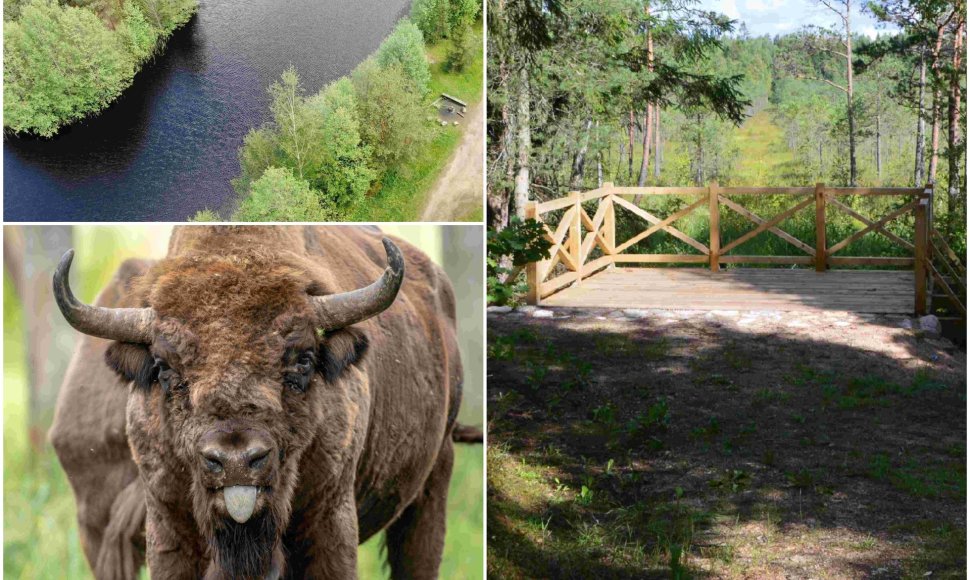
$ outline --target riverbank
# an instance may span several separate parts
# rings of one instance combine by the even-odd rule
[[[196,0],[131,0],[96,10],[91,7],[63,6],[50,0],[30,0],[5,4],[4,39],[4,130],[52,138],[63,127],[100,112],[112,104],[132,82],[145,63],[162,51],[171,34],[190,20],[199,8]]]
[[[419,221],[426,210],[432,193],[462,140],[463,133],[477,133],[481,136],[481,130],[467,125],[457,127],[449,125],[440,129],[428,147],[413,160],[386,178],[380,191],[364,200],[349,218],[353,221]],[[430,95],[435,96],[445,93],[455,96],[469,104],[469,110],[475,111],[482,99],[483,53],[476,49],[481,46],[483,33],[481,23],[477,22],[473,25],[472,46],[476,47],[471,60],[464,70],[458,73],[446,71],[444,64],[449,42],[444,40],[426,48],[431,70]],[[454,215],[443,221],[473,221],[481,219],[483,210],[479,201],[479,209],[462,215]],[[480,119],[473,120],[476,115],[469,115],[471,122],[480,123]],[[481,196],[479,167],[479,200]],[[469,168],[469,173],[473,173],[473,168]]]

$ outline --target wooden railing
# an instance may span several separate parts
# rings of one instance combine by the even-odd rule
[[[570,284],[579,282],[601,269],[620,263],[666,263],[707,264],[714,273],[724,264],[742,263],[753,264],[811,265],[820,273],[833,266],[882,266],[913,267],[915,274],[915,311],[920,314],[927,312],[932,197],[932,188],[892,188],[828,187],[821,183],[813,187],[720,187],[716,181],[706,187],[618,187],[606,182],[601,188],[586,192],[573,192],[565,197],[542,202],[531,202],[526,208],[526,217],[545,223],[547,238],[552,245],[549,259],[528,264],[526,268],[529,290],[527,301],[532,304]],[[870,231],[881,234],[910,253],[912,257],[858,256],[835,255]],[[773,234],[799,250],[800,255],[784,256],[730,255],[731,250],[764,233]],[[878,219],[869,219],[841,201],[845,196],[895,196],[904,198],[907,202]],[[730,198],[737,195],[788,195],[799,200],[787,209],[770,218],[760,216]],[[698,251],[690,254],[653,254],[627,253],[627,249],[662,230]],[[692,203],[664,218],[658,217],[623,196],[662,196],[666,195],[697,197]],[[864,228],[835,243],[826,240],[826,207],[840,210],[864,224]],[[778,227],[784,220],[815,204],[815,245],[809,245]],[[751,221],[756,227],[733,240],[721,240],[720,213],[722,205]],[[674,223],[696,211],[707,212],[710,221],[709,239],[704,243],[677,229]],[[616,240],[616,213],[619,208],[641,218],[650,225],[626,240]],[[885,227],[888,223],[909,213],[915,217],[913,242],[907,241]],[[547,215],[557,210],[565,210],[554,224]],[[566,271],[550,278],[560,263]],[[598,258],[589,259],[596,247],[602,251]]]

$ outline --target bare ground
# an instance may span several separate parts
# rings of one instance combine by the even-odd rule
[[[465,130],[460,143],[445,169],[441,174],[428,197],[428,201],[421,218],[422,221],[456,221],[465,219],[483,205],[484,122],[482,101],[470,107],[465,123]]]
[[[554,319],[515,313],[489,316],[488,569],[493,578],[966,578],[966,356],[948,341],[901,328],[902,319],[835,312],[731,312],[556,310]]]

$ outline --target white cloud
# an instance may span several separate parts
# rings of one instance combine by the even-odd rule
[[[772,10],[777,10],[783,7],[787,3],[786,0],[746,0],[744,5],[747,10],[756,11],[756,12]]]
[[[879,32],[876,28],[872,26],[868,26],[863,28],[858,32],[866,36],[870,39],[875,39]]]
[[[741,15],[735,0],[719,0],[714,3],[713,10],[721,13],[732,19],[739,20],[741,19]]]

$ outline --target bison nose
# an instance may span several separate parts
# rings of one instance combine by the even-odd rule
[[[255,480],[269,470],[273,450],[266,438],[238,432],[227,433],[222,431],[214,431],[205,435],[200,442],[199,451],[204,470],[211,475],[224,475],[227,481],[247,483]]]

